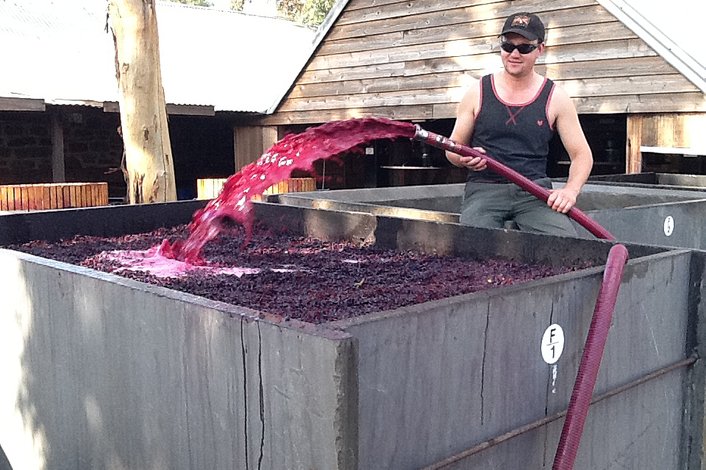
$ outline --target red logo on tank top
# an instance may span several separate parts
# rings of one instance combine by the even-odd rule
[[[537,120],[537,125],[540,127],[542,127],[544,123],[544,121],[542,120]]]

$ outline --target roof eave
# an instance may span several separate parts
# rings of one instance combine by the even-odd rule
[[[621,0],[596,0],[599,4],[607,10],[643,40],[671,65],[703,92],[706,93],[706,77],[704,73],[704,66],[694,59],[656,27],[647,29],[646,25],[653,26],[647,19],[631,6]]]
[[[42,112],[46,110],[46,102],[42,99],[31,98],[18,96],[16,97],[12,96],[6,97],[0,96],[0,111],[38,111]]]
[[[290,85],[275,101],[265,112],[266,116],[274,113],[281,103],[283,99],[287,96],[318,48],[321,43],[335,23],[338,19],[340,15],[349,2],[349,0],[338,0],[332,7],[318,29],[311,48],[310,52],[297,74],[293,79]]]

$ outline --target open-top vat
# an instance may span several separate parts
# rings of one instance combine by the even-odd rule
[[[243,306],[229,305],[111,275],[9,250],[1,250],[3,314],[0,318],[0,373],[4,379],[0,394],[0,443],[13,468],[308,468],[324,469],[419,468],[462,453],[461,468],[550,468],[600,283],[611,242],[469,228],[454,224],[379,216],[364,212],[336,211],[260,203],[255,205],[258,221],[324,239],[346,238],[402,250],[418,250],[476,258],[498,257],[559,265],[591,262],[599,266],[513,286],[493,289],[317,325],[289,320]],[[575,468],[701,468],[703,433],[703,369],[693,356],[702,343],[704,255],[700,252],[628,244],[630,252],[603,362]],[[0,242],[4,245],[40,239],[55,239],[81,233],[104,236],[143,231],[188,222],[198,202],[15,214],[1,217]],[[563,352],[551,365],[541,352],[558,354],[558,343],[542,344],[546,332],[555,333],[559,325],[564,333]]]
[[[702,222],[706,216],[706,193],[684,189],[680,190],[668,190],[617,185],[587,184],[578,199],[577,207],[615,236],[617,240],[634,243],[698,249],[706,248],[706,232]],[[460,184],[441,185],[373,188],[302,193],[273,196],[271,200],[291,205],[365,212],[383,215],[449,222],[458,222],[464,185]],[[579,224],[574,223],[581,237],[593,237],[590,233]],[[555,187],[564,183],[554,182]]]
[[[706,175],[670,173],[642,172],[643,173],[625,174],[596,175],[589,178],[589,183],[615,185],[629,187],[637,187],[657,189],[699,191],[706,191]]]

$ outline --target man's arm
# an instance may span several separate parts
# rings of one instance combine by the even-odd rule
[[[463,97],[457,108],[457,114],[455,124],[450,139],[458,144],[469,145],[473,132],[479,99],[480,93],[480,85],[478,80],[475,80]],[[477,171],[481,171],[487,166],[485,159],[478,157],[469,157],[446,151],[446,157],[454,166],[468,168]],[[483,151],[481,148],[476,150]]]
[[[556,87],[553,94],[551,105],[556,114],[555,127],[568,154],[571,162],[567,181],[563,188],[552,191],[548,199],[547,204],[558,212],[566,213],[574,206],[581,190],[590,175],[593,164],[592,153],[581,127],[576,110],[569,96],[563,89]]]

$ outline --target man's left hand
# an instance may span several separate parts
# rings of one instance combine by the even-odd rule
[[[550,194],[547,201],[547,205],[557,212],[566,213],[575,205],[578,196],[578,192],[574,190],[566,188],[559,188],[561,189],[550,190]]]

